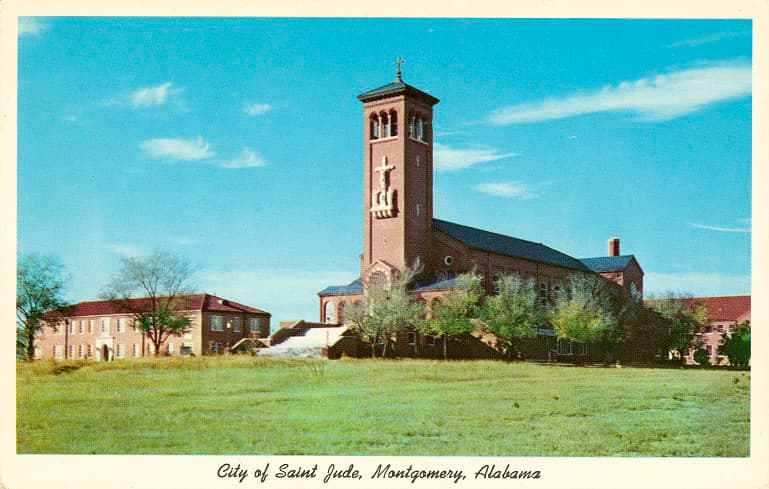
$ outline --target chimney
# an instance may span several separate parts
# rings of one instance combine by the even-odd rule
[[[612,238],[608,240],[608,256],[620,256],[620,238]]]

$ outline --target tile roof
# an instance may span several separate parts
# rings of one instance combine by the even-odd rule
[[[461,241],[472,248],[490,252],[539,262],[582,271],[591,271],[584,263],[570,256],[542,244],[524,240],[436,219],[433,219],[433,226],[440,231]]]
[[[751,308],[751,295],[743,295],[741,296],[727,296],[705,297],[686,299],[682,300],[688,305],[699,300],[704,301],[712,320],[736,320],[750,312]]]
[[[438,104],[439,100],[431,95],[401,81],[396,81],[366,92],[356,97],[363,103],[375,100],[400,95],[407,95],[420,99],[432,105]]]
[[[68,307],[67,313],[75,316],[84,316],[118,314],[139,310],[150,310],[150,299],[146,297],[129,299],[127,305],[117,301],[105,300],[81,302]],[[180,296],[181,303],[178,310],[187,310],[221,312],[241,312],[259,314],[270,314],[265,311],[205,293]]]
[[[335,295],[358,294],[363,294],[363,288],[362,283],[360,277],[349,284],[345,285],[329,286],[324,289],[317,294],[320,295]]]
[[[624,270],[625,268],[633,258],[633,255],[625,255],[621,256],[608,256],[589,258],[582,258],[579,260],[592,270],[596,272],[611,272]]]

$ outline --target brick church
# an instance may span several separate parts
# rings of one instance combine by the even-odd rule
[[[575,272],[596,273],[620,285],[625,295],[641,300],[643,293],[643,271],[634,255],[621,255],[619,239],[610,239],[607,256],[579,259],[545,245],[433,218],[433,107],[439,102],[437,98],[404,82],[399,68],[394,82],[366,92],[356,97],[363,103],[364,143],[363,160],[363,250],[360,256],[360,277],[346,285],[330,286],[320,292],[320,321],[330,324],[342,323],[345,307],[362,300],[365,286],[371,280],[387,279],[419,261],[425,268],[412,292],[416,298],[428,305],[453,285],[452,276],[474,269],[480,273],[488,293],[493,293],[495,281],[504,275],[516,274],[525,279],[533,279],[544,302],[566,284],[568,277]],[[408,345],[424,341],[415,333],[408,333]]]

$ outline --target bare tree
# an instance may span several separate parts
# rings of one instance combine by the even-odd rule
[[[134,316],[135,324],[153,344],[156,356],[160,353],[161,345],[172,335],[179,336],[189,329],[189,319],[177,313],[187,307],[185,300],[194,291],[190,281],[195,270],[188,259],[163,251],[158,251],[147,257],[130,257],[121,259],[121,268],[102,292],[102,296],[118,305],[120,309]]]
[[[423,312],[422,306],[413,299],[408,292],[408,286],[423,269],[418,261],[414,267],[407,267],[403,272],[389,280],[378,281],[368,285],[363,302],[358,305],[353,305],[346,311],[345,318],[352,325],[361,339],[371,344],[374,357],[376,345],[382,343],[382,356],[386,356],[387,349],[391,342],[393,334],[411,327],[416,327]]]

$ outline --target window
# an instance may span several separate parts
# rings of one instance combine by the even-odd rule
[[[85,330],[85,320],[80,320],[79,323],[79,332],[80,334],[84,334]]]
[[[379,138],[379,118],[377,114],[372,114],[370,118],[370,139],[375,140]]]
[[[38,359],[42,358],[42,351],[40,347],[35,347],[34,350],[34,358]]]
[[[634,298],[637,298],[638,294],[637,286],[636,286],[635,282],[631,282],[630,287],[631,296]]]
[[[708,344],[707,346],[706,344],[706,349],[708,356],[711,356],[712,354],[712,345]]]
[[[168,343],[168,345],[167,350],[169,355],[172,355],[174,352],[174,347],[173,343]]]
[[[89,358],[93,356],[92,344],[88,344],[87,347],[87,355]]]
[[[183,343],[180,349],[180,354],[184,356],[188,356],[193,354],[193,347],[191,343]]]
[[[416,216],[420,216],[420,204],[417,203],[416,206]]]
[[[216,353],[220,353],[223,351],[222,344],[218,342],[215,342],[210,344],[210,346],[209,353],[216,354]]]
[[[383,138],[389,138],[391,135],[391,127],[388,114],[384,111],[381,115],[381,124],[382,134],[381,134]]]
[[[75,345],[72,344],[68,345],[68,350],[67,352],[68,356],[66,357],[70,358],[74,358],[74,346]]]
[[[541,282],[540,285],[540,292],[539,297],[541,302],[546,302],[548,298],[548,287],[546,282]]]
[[[88,323],[88,332],[90,333],[94,333],[95,325],[95,320],[89,320]]]
[[[261,318],[249,318],[249,332],[252,333],[260,333],[261,331]]]
[[[210,318],[210,330],[219,332],[224,331],[224,327],[223,316],[213,315]]]
[[[55,345],[53,349],[55,359],[62,359],[63,357],[63,346],[61,345]]]
[[[407,335],[408,344],[411,345],[416,345],[416,333],[414,332],[408,332]]]
[[[109,334],[109,318],[103,318],[102,317],[100,326],[101,334],[105,335]]]
[[[133,357],[138,357],[139,355],[139,345],[137,344],[133,344]]]
[[[503,284],[503,280],[502,275],[498,273],[493,276],[493,282],[494,292],[495,294],[499,294],[502,290]]]
[[[421,163],[420,155],[417,155],[416,158],[416,167],[420,167],[420,161]]]
[[[233,331],[239,333],[241,332],[241,322],[240,318],[233,318],[231,322]]]
[[[117,347],[117,358],[125,358],[125,345],[123,344],[118,344]]]
[[[331,323],[335,322],[335,306],[333,301],[330,301],[325,304],[324,311],[324,323]]]
[[[437,337],[432,335],[428,337],[428,344],[431,346],[436,346],[437,342]]]
[[[127,319],[123,318],[119,318],[118,321],[118,326],[117,330],[120,334],[121,333],[125,332],[126,327],[125,329]]]
[[[78,356],[79,358],[83,358],[84,354],[84,345],[82,344],[80,344],[78,350]]]
[[[416,139],[420,141],[424,141],[424,122],[422,118],[418,116],[417,120],[416,133]]]
[[[414,139],[416,134],[416,116],[412,114],[411,114],[409,118],[409,123],[408,132],[409,138],[410,138]]]
[[[150,343],[149,343],[148,347],[148,351],[150,355],[154,355],[155,351],[155,349],[154,344]]]
[[[712,333],[713,328],[711,327],[713,326],[709,325],[705,327],[705,333]]]
[[[69,333],[71,334],[75,334],[76,332],[76,321],[72,320],[73,321],[70,321],[69,329]]]
[[[724,325],[719,325],[717,326],[717,330],[719,333],[723,333],[724,331]]]
[[[389,114],[390,124],[390,136],[394,137],[397,136],[398,132],[398,122],[397,113],[395,110],[391,110]]]

